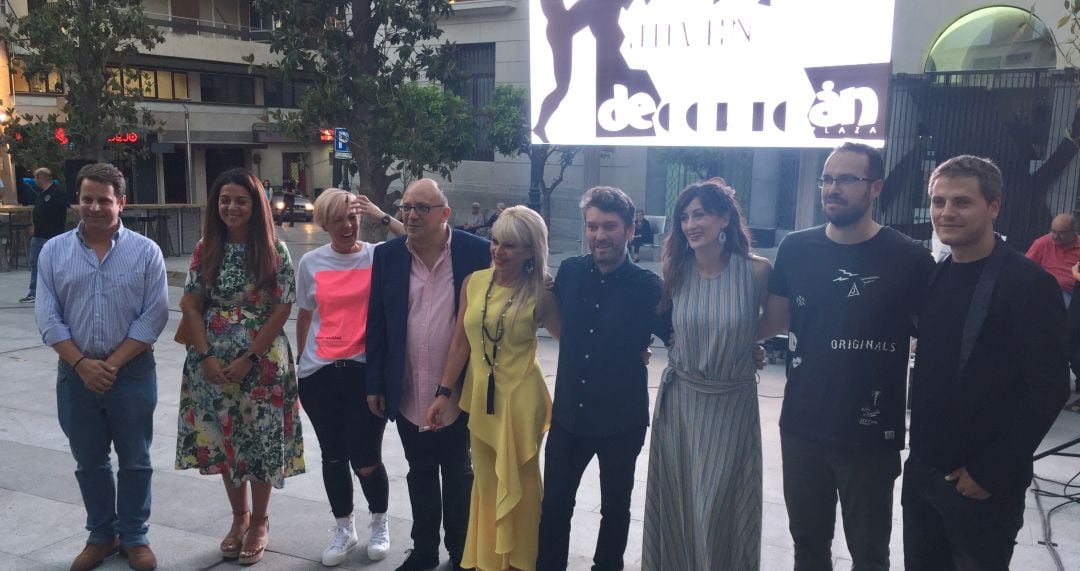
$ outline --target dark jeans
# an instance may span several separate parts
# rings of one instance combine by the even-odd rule
[[[28,264],[30,271],[29,295],[36,295],[37,273],[37,263],[41,251],[48,238],[31,237],[28,246]]]
[[[351,361],[350,366],[324,366],[311,375],[299,380],[299,398],[313,425],[319,442],[322,455],[322,476],[333,514],[337,519],[354,513],[351,465],[359,480],[371,513],[386,513],[389,493],[387,475],[381,464],[381,450],[386,419],[374,415],[367,406],[366,398],[364,366]],[[376,470],[366,477],[360,474],[360,469],[376,465]]]
[[[149,451],[153,433],[153,415],[157,401],[155,361],[152,351],[147,351],[133,359],[119,371],[115,384],[101,396],[86,388],[81,378],[65,361],[58,364],[57,397],[58,418],[77,464],[76,475],[87,514],[86,528],[90,531],[88,543],[111,543],[118,534],[122,546],[129,547],[147,544],[148,519],[150,515],[152,470]],[[115,481],[110,460],[110,447],[115,447],[119,465]]]
[[[593,570],[622,570],[630,522],[630,505],[636,461],[644,443],[646,427],[621,433],[603,436],[574,434],[553,423],[550,429],[545,450],[544,483],[537,570],[566,570],[572,517],[576,494],[584,471],[594,456],[598,457],[600,472],[601,504],[602,518],[595,552]]]
[[[789,529],[794,541],[796,571],[832,570],[831,547],[835,522],[836,502],[840,500],[844,532],[855,569],[866,571],[888,569],[894,482],[900,472],[900,452],[895,450],[852,450],[824,444],[781,430],[783,486],[789,519]]]
[[[945,475],[914,456],[910,456],[906,464],[902,491],[905,569],[909,571],[927,570],[938,571],[1008,571],[1018,531],[1022,526],[1025,506],[1024,491],[994,494],[988,500],[978,500],[965,497],[955,490],[956,483],[944,481]]]
[[[473,475],[467,428],[468,415],[464,413],[451,425],[441,430],[420,432],[418,427],[399,415],[396,422],[409,468],[407,478],[413,521],[411,535],[416,553],[425,558],[438,558],[440,517],[445,531],[445,545],[454,563],[459,565],[463,553],[469,517],[470,497],[473,481]],[[440,490],[440,471],[442,478]]]

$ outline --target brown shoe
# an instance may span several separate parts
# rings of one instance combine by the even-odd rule
[[[121,548],[121,554],[128,559],[129,567],[137,571],[151,571],[157,568],[157,562],[154,554],[149,545],[139,545],[128,548]]]
[[[82,551],[75,559],[71,565],[70,571],[89,571],[101,565],[107,557],[114,555],[117,551],[119,547],[118,541],[114,538],[110,543],[87,543]]]

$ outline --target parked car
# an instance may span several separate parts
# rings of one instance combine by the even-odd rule
[[[313,220],[314,207],[311,201],[302,195],[297,195],[291,212],[291,216],[286,216],[283,220],[304,221],[309,222]],[[282,221],[285,208],[284,194],[275,192],[272,196],[271,204],[275,222]]]

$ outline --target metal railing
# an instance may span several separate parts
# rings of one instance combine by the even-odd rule
[[[164,13],[146,12],[147,19],[154,25],[170,29],[176,33],[195,35],[206,37],[228,38],[259,43],[269,43],[271,31],[266,28],[246,26],[220,21],[182,17]]]

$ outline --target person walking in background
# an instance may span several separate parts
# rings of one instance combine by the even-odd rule
[[[820,181],[822,209],[828,224],[789,234],[780,245],[768,288],[770,294],[759,324],[759,340],[788,331],[787,381],[780,420],[784,494],[795,551],[795,566],[801,570],[832,569],[831,549],[838,497],[841,504],[845,537],[856,569],[869,570],[888,569],[894,483],[900,472],[900,451],[904,446],[906,384],[910,338],[916,333],[914,324],[934,262],[926,247],[872,220],[872,205],[884,187],[884,168],[880,152],[866,144],[844,143],[826,159]]]
[[[151,466],[149,450],[153,436],[153,416],[157,401],[156,366],[152,347],[168,321],[168,295],[164,261],[159,247],[152,241],[123,227],[119,216],[126,202],[124,176],[114,166],[98,163],[81,168],[74,185],[80,190],[79,209],[81,221],[76,229],[52,238],[42,249],[39,292],[34,316],[44,342],[58,352],[57,409],[59,421],[77,465],[76,476],[86,511],[87,544],[69,568],[73,571],[93,569],[120,549],[134,570],[155,569],[157,560],[147,541],[148,521],[151,511]],[[115,479],[110,460],[110,447],[115,449],[120,466]]]
[[[443,412],[464,368],[465,372],[460,408],[469,415],[468,425],[473,456],[474,483],[462,567],[496,571],[535,569],[542,490],[539,463],[540,444],[550,424],[551,402],[536,355],[538,326],[544,325],[553,336],[558,337],[558,308],[554,295],[546,289],[547,227],[536,211],[518,205],[503,212],[493,229],[491,248],[492,268],[478,271],[465,279],[459,305],[457,324],[436,400],[427,411],[427,424],[435,430],[441,429]]]
[[[365,370],[366,356],[366,326],[373,245],[359,240],[360,216],[365,214],[377,220],[387,220],[386,215],[365,198],[340,189],[326,189],[315,202],[314,221],[330,235],[331,242],[303,255],[297,267],[297,300],[296,341],[300,352],[298,366],[300,402],[311,421],[320,444],[323,481],[336,523],[334,536],[322,555],[322,565],[333,566],[342,563],[359,542],[354,526],[352,472],[358,477],[371,514],[371,532],[366,551],[370,560],[377,561],[387,557],[390,545],[387,515],[389,492],[388,476],[382,463],[381,450],[386,420],[373,414],[367,406]],[[400,222],[391,220],[388,227],[397,236],[405,231]]]
[[[633,260],[636,264],[640,259],[639,253],[642,245],[652,245],[654,237],[654,232],[651,225],[644,215],[644,211],[638,209],[635,214],[634,224],[635,226],[635,234],[630,246]]]
[[[671,325],[654,311],[661,298],[660,277],[630,261],[626,247],[634,234],[634,204],[623,191],[610,187],[594,187],[582,195],[580,202],[590,254],[564,259],[556,276],[554,290],[560,309],[561,334],[551,427],[545,447],[544,482],[537,568],[545,571],[567,569],[572,513],[583,473],[594,456],[599,460],[602,517],[593,560],[595,570],[621,570],[629,532],[631,496],[634,484],[635,465],[643,444],[649,420],[648,374],[642,354],[647,351],[653,334],[667,342]]]
[[[1018,533],[1024,522],[1025,495],[1032,478],[1032,457],[1068,396],[1067,324],[1058,281],[1033,262],[1008,248],[992,229],[1002,204],[1002,172],[989,160],[972,156],[958,156],[939,164],[929,179],[931,221],[941,240],[951,248],[951,256],[936,266],[919,320],[920,336],[911,390],[910,454],[905,467],[902,493],[905,567],[908,571],[1007,571]]]
[[[642,570],[759,569],[762,519],[762,457],[755,363],[753,356],[758,316],[767,293],[766,285],[771,268],[767,260],[750,254],[750,235],[732,189],[720,178],[689,186],[680,194],[671,218],[679,221],[667,241],[663,255],[664,295],[659,310],[670,313],[673,326],[673,342],[656,400],[651,441],[644,523]]]
[[[176,469],[196,468],[203,474],[221,474],[233,516],[232,526],[219,548],[224,559],[238,559],[241,564],[257,563],[267,549],[269,526],[268,508],[272,487],[283,487],[285,478],[305,472],[296,378],[291,347],[283,329],[295,298],[294,271],[286,244],[275,239],[269,204],[258,180],[249,172],[238,167],[221,173],[210,188],[202,240],[196,244],[180,304],[190,341],[183,369],[178,420]]]
[[[36,293],[39,255],[46,242],[50,239],[64,233],[70,200],[62,188],[55,184],[51,171],[46,168],[39,168],[34,173],[35,189],[32,213],[33,230],[28,247],[28,263],[30,271],[30,281],[28,294],[19,300],[20,303],[35,303]]]
[[[424,415],[435,399],[456,325],[457,306],[464,277],[491,264],[488,241],[466,232],[451,229],[447,222],[451,214],[446,197],[433,179],[422,179],[412,182],[404,193],[401,206],[407,237],[391,240],[375,248],[367,327],[367,362],[368,402],[374,414],[395,420],[409,467],[407,478],[413,521],[412,532],[413,550],[397,571],[418,571],[438,567],[440,518],[445,530],[445,544],[454,569],[460,568],[469,517],[468,495],[473,481],[467,427],[467,415],[459,415],[460,392],[451,393],[440,417],[446,428],[433,432],[425,423]]]

